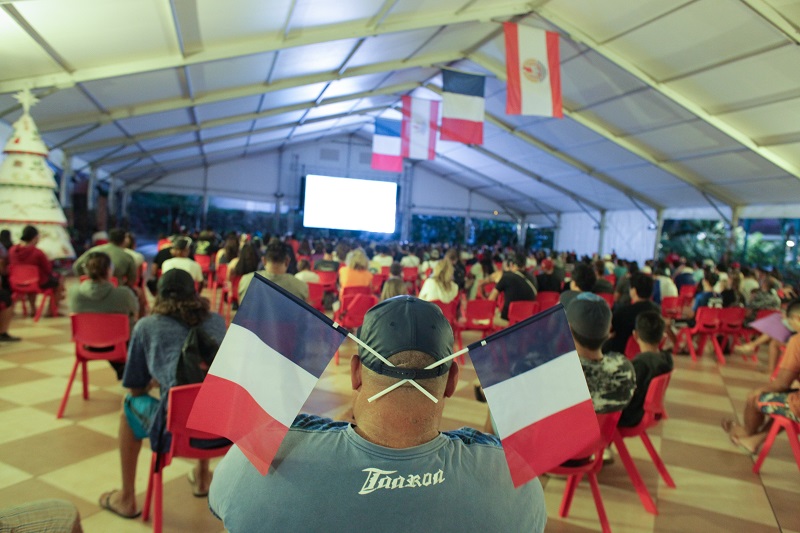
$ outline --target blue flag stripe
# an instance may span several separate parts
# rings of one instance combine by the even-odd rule
[[[375,124],[375,134],[379,135],[395,137],[401,137],[402,125],[402,121],[377,118]]]
[[[480,341],[469,346],[470,357],[482,386],[486,388],[531,370],[565,354],[574,351],[575,347],[563,307],[559,305],[487,338],[485,347]]]
[[[443,82],[443,91],[448,92],[462,94],[470,96],[484,97],[485,85],[485,76],[465,73],[448,70],[442,70]]]
[[[234,319],[234,323],[251,331],[263,342],[316,377],[322,374],[336,350],[348,334],[344,328],[333,328],[331,319],[309,306],[301,300],[260,275],[256,274],[253,279]]]

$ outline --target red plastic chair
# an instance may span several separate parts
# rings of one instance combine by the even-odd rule
[[[151,502],[153,507],[153,532],[160,533],[163,527],[163,468],[169,465],[174,457],[180,457],[190,459],[209,459],[225,455],[231,446],[231,442],[217,435],[186,428],[186,423],[201,385],[200,383],[173,387],[169,390],[166,427],[172,436],[169,452],[159,454],[154,451],[152,455],[148,487],[143,506],[142,518],[145,522],[150,518]],[[199,440],[204,441],[202,449],[194,446]]]
[[[371,288],[373,293],[379,296],[384,282],[388,279],[388,275],[380,274],[373,274],[371,284]]]
[[[676,338],[677,340],[673,347],[673,354],[677,354],[680,343],[681,337],[685,339],[692,359],[695,363],[697,360],[697,353],[694,348],[693,339],[695,336],[699,336],[699,341],[698,350],[702,356],[706,342],[710,338],[714,347],[715,354],[718,361],[721,365],[725,365],[725,359],[716,336],[719,334],[719,308],[699,307],[695,317],[695,327],[683,327],[678,333]]]
[[[368,293],[353,293],[351,298],[349,295],[343,297],[341,306],[334,315],[334,321],[349,330],[354,330],[362,325],[366,312],[371,308],[378,303],[378,299],[375,295]],[[337,350],[334,356],[335,364],[339,365],[339,351]]]
[[[614,294],[608,293],[597,293],[597,296],[599,296],[604,300],[605,300],[609,307],[613,309],[614,304],[615,302],[614,298]]]
[[[626,344],[624,354],[626,358],[630,360],[634,358],[641,352],[640,348],[632,333]]]
[[[476,299],[486,299],[490,294],[497,284],[494,282],[487,282],[482,284],[476,295]]]
[[[214,257],[207,255],[196,255],[194,259],[200,265],[203,276],[207,279],[208,286],[211,286],[212,280],[212,274],[211,265]]]
[[[540,303],[540,311],[544,311],[556,305],[559,301],[560,293],[553,291],[540,291],[537,296],[536,300]]]
[[[316,309],[324,313],[325,309],[323,303],[323,298],[324,292],[322,284],[318,283],[309,282],[307,283],[309,291],[308,303]]]
[[[219,264],[214,274],[209,276],[209,289],[211,292],[211,306],[212,310],[216,306],[217,290],[221,287],[223,287],[223,293],[226,282],[228,268],[228,264]]]
[[[663,297],[661,300],[661,308],[662,316],[665,320],[667,319],[676,320],[681,318],[682,312],[680,298],[676,296],[674,297]]]
[[[494,331],[495,302],[490,300],[476,300],[468,301],[466,307],[464,321],[459,323],[458,328],[454,331],[458,345],[458,350],[463,349],[463,344],[462,331],[473,330],[482,332],[484,337],[490,334]]]
[[[672,373],[671,372],[654,377],[650,382],[644,404],[644,416],[637,426],[631,427],[617,427],[613,440],[622,461],[645,509],[652,514],[658,514],[656,506],[644,483],[624,442],[625,438],[639,436],[648,452],[661,477],[669,488],[675,488],[676,486],[663,462],[648,436],[646,431],[660,422],[668,418],[664,405],[664,398]]]
[[[127,360],[127,345],[130,335],[130,327],[129,316],[122,314],[79,313],[71,315],[72,339],[75,343],[76,357],[68,381],[65,393],[61,401],[57,414],[57,418],[62,418],[78,368],[81,367],[84,401],[89,399],[87,362],[91,360],[102,360],[123,363]],[[104,351],[95,351],[100,348]]]
[[[325,293],[332,292],[337,292],[338,272],[332,271],[321,271],[315,270],[319,277]]]
[[[223,288],[222,295],[220,302],[220,314],[224,305],[225,307],[225,314],[226,324],[229,326],[231,322],[231,314],[233,302],[239,303],[238,290],[240,281],[242,276],[235,276],[231,276],[229,288],[227,285]],[[225,302],[225,296],[227,296],[227,302]]]
[[[387,279],[390,274],[390,267],[388,266],[381,266],[380,270],[380,274],[382,275],[386,275]]]
[[[730,345],[731,351],[735,348],[739,341],[746,342],[750,337],[749,329],[744,326],[746,313],[746,309],[742,307],[728,307],[719,310],[719,334],[723,337],[722,348],[726,348],[731,340]],[[754,362],[758,362],[756,354],[751,354],[750,357]],[[744,353],[742,356],[744,360],[748,360],[748,356]]]
[[[402,276],[404,282],[411,285],[413,292],[412,294],[418,294],[419,290],[419,272],[418,267],[412,267],[403,267],[403,271]]]
[[[753,473],[758,474],[777,436],[782,428],[786,431],[789,441],[798,469],[800,469],[800,441],[797,440],[800,438],[800,424],[780,415],[772,414],[772,425],[756,462],[753,468]]]
[[[508,313],[509,327],[524,320],[538,313],[540,308],[540,303],[537,301],[514,301],[509,304]]]
[[[679,295],[681,310],[687,307],[691,307],[696,293],[697,289],[695,285],[683,285],[679,290]]]
[[[615,434],[617,423],[622,413],[618,412],[597,415],[600,431],[600,438],[586,449],[585,453],[579,454],[579,458],[588,457],[584,464],[580,464],[576,466],[566,466],[562,465],[551,470],[547,473],[568,476],[566,485],[559,511],[559,517],[567,518],[575,491],[584,475],[588,476],[599,519],[603,533],[610,533],[611,531],[600,492],[597,477],[597,473],[602,469],[603,463],[602,456],[604,450],[612,440]]]
[[[58,311],[58,305],[53,295],[53,289],[41,289],[39,286],[39,270],[35,265],[19,264],[11,264],[9,267],[9,281],[12,294],[12,307],[15,302],[21,301],[23,306],[23,312],[27,317],[27,298],[29,294],[42,295],[42,300],[34,316],[34,322],[38,322],[42,315],[48,299],[50,304],[50,311],[54,316]]]
[[[459,327],[457,316],[457,311],[460,300],[457,296],[450,303],[445,303],[439,300],[433,300],[430,302],[437,305],[441,310],[453,329],[454,336]],[[465,359],[463,355],[459,357],[459,362],[461,365],[465,364]]]

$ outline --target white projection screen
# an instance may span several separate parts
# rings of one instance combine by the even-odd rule
[[[389,182],[376,181],[316,175],[307,175],[305,179],[305,189],[303,211],[303,227],[367,231],[379,233],[394,233],[396,224],[397,184]]]

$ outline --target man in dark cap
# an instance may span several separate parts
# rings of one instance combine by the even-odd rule
[[[354,391],[353,424],[302,414],[296,418],[266,476],[261,476],[235,445],[215,471],[208,504],[230,532],[271,530],[339,532],[365,528],[385,532],[430,531],[543,531],[546,518],[541,485],[537,479],[515,490],[498,438],[467,428],[449,432],[439,432],[444,400],[454,394],[458,380],[458,366],[453,362],[426,368],[450,355],[454,338],[449,324],[437,306],[410,296],[398,296],[377,304],[367,314],[357,336],[366,344],[351,360],[351,383]],[[449,501],[460,503],[457,519],[446,510]]]
[[[136,505],[135,490],[136,467],[142,440],[149,437],[153,450],[163,452],[169,449],[169,441],[164,436],[166,405],[169,389],[176,384],[176,369],[183,345],[192,327],[199,326],[219,344],[226,333],[225,320],[219,315],[209,311],[209,301],[198,296],[191,274],[179,269],[174,269],[163,274],[158,281],[158,293],[150,315],[139,320],[134,327],[128,349],[128,358],[123,376],[123,386],[129,389],[124,401],[119,428],[119,445],[122,475],[122,489],[104,492],[99,499],[100,506],[124,518],[135,518],[141,514]],[[200,463],[189,475],[194,496],[206,496],[210,482],[210,475],[207,460]],[[158,385],[160,400],[148,393]]]

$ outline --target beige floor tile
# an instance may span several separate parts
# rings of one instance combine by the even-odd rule
[[[15,368],[19,366],[15,363],[5,361],[1,359],[0,360],[0,371],[11,369]],[[2,352],[0,352],[0,356],[2,356]]]
[[[4,428],[0,432],[0,444],[13,441],[17,439],[39,434],[52,430],[68,426],[74,423],[71,421],[62,419],[60,420],[56,419],[55,414],[49,414],[34,408],[25,407],[16,408],[0,411],[0,428]]]
[[[3,343],[0,346],[0,358],[8,354],[40,349],[49,348],[45,345],[29,340],[23,338],[20,342],[7,343]],[[15,330],[11,329],[9,332],[12,334],[16,334]]]
[[[702,406],[705,408],[718,410],[723,413],[729,413],[731,409],[731,404],[729,398],[702,392],[702,385],[695,391],[688,390],[681,388],[669,388],[665,398],[667,404],[674,403],[678,403],[695,406]]]
[[[53,376],[57,376],[68,377],[76,359],[72,357],[65,357],[23,364],[22,366],[40,372]],[[90,367],[89,371],[91,376],[91,371],[92,363],[88,363]],[[76,377],[81,376],[78,373]]]
[[[0,461],[0,489],[2,489],[27,480],[33,478],[32,474]]]
[[[67,384],[67,379],[62,377],[53,377],[0,388],[0,399],[5,399],[23,405],[34,405],[47,401],[60,399],[63,397]],[[77,375],[70,392],[70,402],[77,396],[82,397],[82,388],[80,379]],[[89,388],[90,395],[93,390],[98,388],[90,383]]]
[[[121,410],[114,411],[115,412],[83,420],[77,422],[77,424],[107,436],[117,438],[119,430],[120,417]]]
[[[82,526],[85,533],[106,533],[110,532],[121,533],[145,533],[152,532],[152,524],[143,522],[141,518],[128,520],[119,517],[110,512],[102,510],[82,520]]]
[[[776,458],[772,455],[768,455],[760,470],[760,474],[762,482],[766,486],[800,494],[800,470],[794,461],[784,460]],[[781,438],[784,434],[777,438]]]
[[[664,425],[662,429],[662,438],[728,451],[732,448],[728,435],[720,430],[718,425],[704,424],[682,420],[670,419]]]
[[[13,329],[13,334],[24,339],[36,339],[36,338],[62,334],[64,333],[60,328],[49,326],[42,326],[38,324],[29,326],[15,327]]]
[[[711,510],[717,513],[771,526],[777,526],[774,515],[770,507],[763,487],[757,484],[695,471],[671,465],[670,472],[676,484],[679,489],[672,491],[659,491],[659,498],[664,500],[698,508]]]

